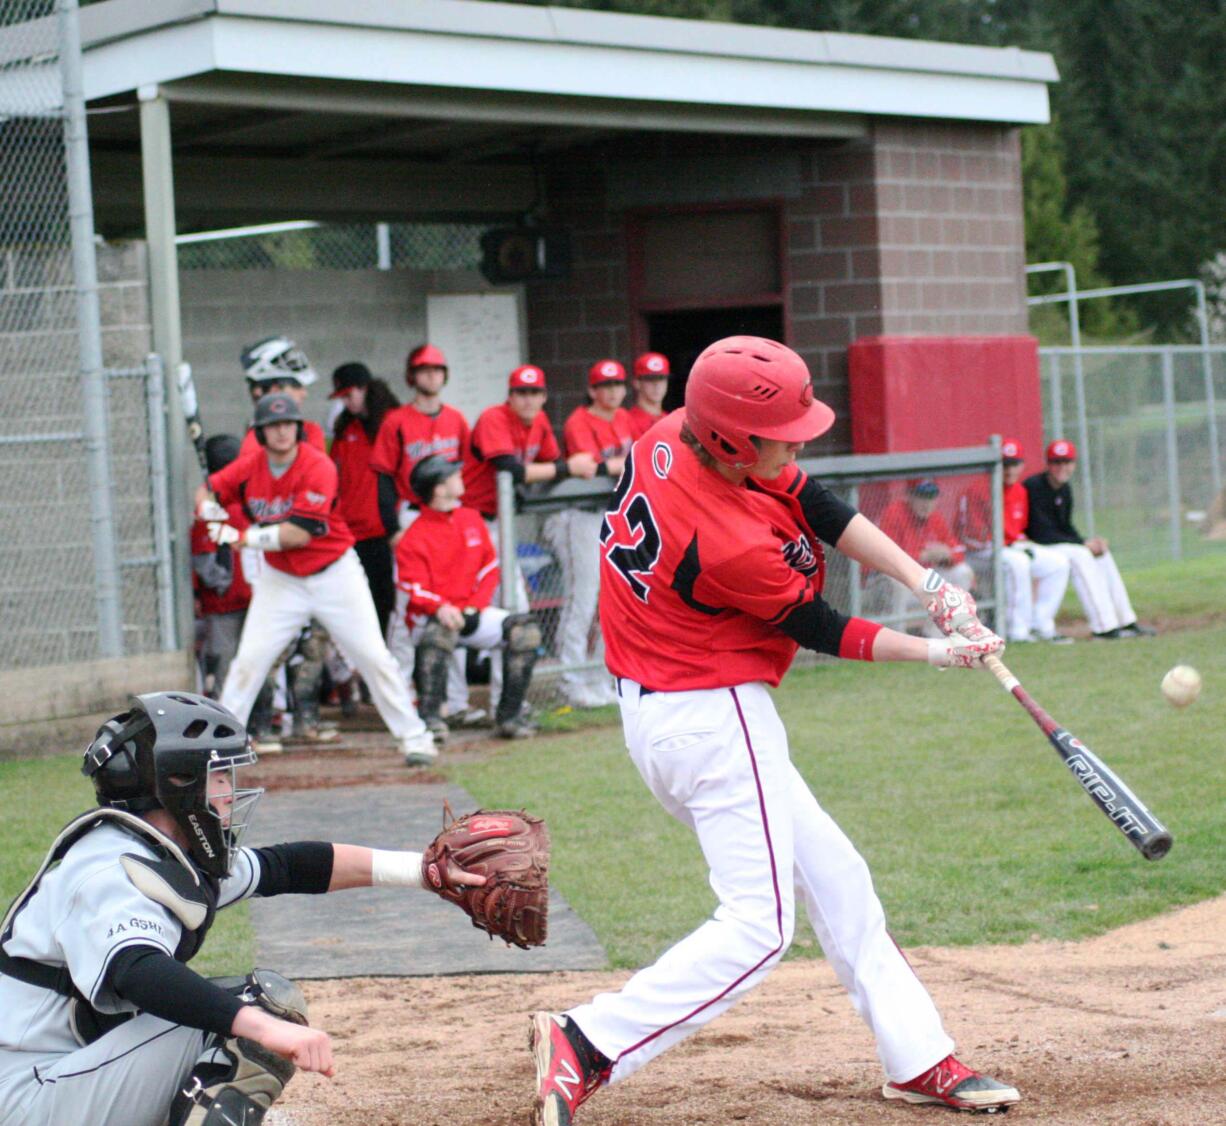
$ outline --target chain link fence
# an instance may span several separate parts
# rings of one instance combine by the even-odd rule
[[[802,460],[801,467],[912,551],[973,592],[985,622],[997,622],[1001,584],[999,544],[1000,511],[999,456],[992,446],[964,450]],[[557,486],[527,489],[514,519],[515,556],[528,594],[528,605],[542,625],[544,654],[536,667],[530,700],[541,711],[615,703],[611,680],[605,671],[596,604],[598,593],[598,526],[613,487],[609,481],[570,481]],[[872,619],[897,629],[928,637],[934,628],[917,599],[885,575],[865,570],[835,550],[826,549],[824,598],[840,612]],[[821,658],[802,650],[797,662],[811,663]]]
[[[1226,550],[1222,492],[1226,469],[1223,446],[1226,441],[1226,347],[1169,346],[1044,348],[1041,355],[1045,439],[1068,438],[1079,446],[1077,474],[1074,480],[1074,522],[1083,535],[1104,535],[1122,566],[1134,567]]]
[[[58,60],[60,25],[54,0],[11,0],[0,6],[0,177],[4,201],[0,211],[0,469],[0,670],[97,659],[101,652],[91,475],[82,388],[78,285],[73,268],[65,117]],[[151,488],[149,380],[145,367],[103,372],[111,437],[108,443],[113,527],[104,530],[115,540],[120,558],[119,600],[123,652],[134,655],[167,647],[157,594],[158,556]]]
[[[482,258],[480,239],[486,228],[482,225],[445,223],[322,224],[302,221],[180,236],[176,239],[179,270],[369,270],[373,269],[448,270],[477,269]]]

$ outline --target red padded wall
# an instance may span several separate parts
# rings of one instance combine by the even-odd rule
[[[1037,343],[1033,336],[1023,335],[938,337],[882,336],[860,338],[849,347],[849,373],[853,452],[878,453],[984,444],[992,433],[1019,438],[1025,449],[1028,473],[1041,469],[1042,420]]]

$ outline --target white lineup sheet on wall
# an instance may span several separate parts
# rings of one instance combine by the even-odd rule
[[[506,293],[466,293],[427,296],[427,335],[430,342],[441,348],[449,362],[449,381],[443,393],[444,401],[461,411],[472,426],[483,409],[505,400],[509,372],[523,362],[518,296]]]

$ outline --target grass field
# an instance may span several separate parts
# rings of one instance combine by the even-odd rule
[[[817,796],[867,857],[898,941],[907,944],[962,944],[1081,937],[1226,891],[1226,763],[1221,733],[1226,725],[1226,623],[1139,640],[1011,648],[1007,661],[1038,701],[1117,769],[1175,834],[1175,848],[1161,863],[1146,862],[1123,840],[1075,784],[1032,722],[987,673],[935,672],[925,667],[831,663],[793,671],[776,697],[790,734],[793,758]],[[497,747],[486,758],[453,765],[448,773],[485,805],[524,805],[547,817],[554,837],[553,880],[600,937],[616,967],[640,965],[705,918],[715,904],[695,839],[660,810],[629,763],[616,726],[581,729],[541,741]],[[0,764],[0,818],[7,846],[0,856],[0,898],[15,896],[38,863],[56,830],[92,798],[75,756]],[[1211,620],[1226,611],[1226,563],[1199,558],[1127,576],[1140,614]],[[251,961],[251,935],[242,909],[225,911],[197,966],[206,972],[226,972]],[[1160,676],[1175,663],[1191,663],[1204,673],[1205,691],[1194,707],[1176,712],[1159,695]],[[800,927],[792,957],[818,954],[812,935]]]

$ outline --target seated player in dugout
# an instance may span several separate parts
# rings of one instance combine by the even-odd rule
[[[905,496],[892,501],[883,512],[879,522],[881,530],[918,562],[935,570],[940,576],[956,586],[972,590],[975,584],[975,573],[966,560],[966,549],[953,534],[944,516],[938,509],[941,489],[932,478],[908,480]],[[907,606],[915,604],[911,593],[904,585],[888,578],[891,595],[891,613],[895,616],[905,613]],[[924,635],[934,636],[934,626],[929,622],[924,625]]]
[[[197,509],[208,521],[212,541],[262,551],[267,565],[255,586],[237,651],[221,694],[221,702],[245,723],[260,687],[277,657],[312,619],[321,622],[368,685],[372,699],[410,766],[433,760],[436,754],[430,735],[415,710],[406,685],[381,636],[369,587],[353,549],[353,536],[336,511],[338,479],[336,466],[327,455],[302,441],[302,414],[292,397],[271,393],[258,401],[254,424],[262,449],[254,456],[240,458],[209,478],[196,494]],[[225,506],[238,501],[251,524],[241,531],[227,522]]]
[[[641,777],[664,808],[697,835],[719,906],[702,925],[622,985],[562,1012],[538,1012],[532,1017],[530,1043],[537,1076],[535,1126],[570,1126],[579,1107],[606,1082],[618,1082],[725,1011],[771,973],[792,941],[797,900],[802,901],[827,958],[875,1039],[885,1075],[884,1098],[971,1110],[1000,1110],[1020,1099],[1013,1086],[978,1074],[959,1060],[934,1003],[892,939],[866,863],[791,763],[788,736],[768,689],[779,684],[800,646],[850,661],[909,661],[944,668],[975,668],[1004,644],[978,620],[973,598],[909,556],[883,532],[794,464],[799,449],[831,428],[835,412],[815,398],[803,358],[776,341],[736,336],[713,343],[694,361],[684,404],[635,443],[601,528],[601,604],[610,672],[616,677],[626,746]],[[923,604],[942,636],[920,639],[838,611],[823,599],[824,543],[907,586]],[[796,1036],[798,1071],[809,1066],[810,1045],[821,1042],[822,1005],[814,1002],[812,1026]],[[856,732],[821,734],[855,746]],[[681,1100],[670,1117],[686,1121]]]
[[[663,402],[667,395],[671,369],[668,358],[661,353],[645,352],[636,358],[633,365],[633,386],[635,394],[635,404],[628,410],[633,436],[636,440],[664,416]]]
[[[157,692],[131,698],[129,708],[105,722],[85,752],[82,770],[93,782],[99,808],[76,817],[57,835],[42,865],[0,923],[0,1123],[25,1126],[107,1123],[123,1126],[227,1126],[258,1123],[298,1068],[332,1077],[335,1065],[329,1034],[308,1024],[306,1003],[298,986],[273,971],[258,969],[244,977],[205,979],[187,966],[203,944],[217,912],[252,896],[325,893],[366,886],[421,887],[421,854],[307,840],[250,849],[240,843],[262,790],[243,787],[243,774],[256,762],[242,724],[220,704],[187,692]],[[465,885],[485,882],[450,865],[448,875]]]
[[[1023,483],[1029,497],[1029,514],[1026,532],[1029,540],[1048,546],[1063,555],[1070,563],[1072,583],[1085,611],[1093,637],[1102,639],[1131,638],[1154,635],[1156,631],[1138,621],[1121,575],[1106,539],[1097,536],[1084,538],[1073,523],[1073,494],[1070,481],[1075,471],[1078,452],[1073,442],[1057,438],[1046,447],[1046,471],[1026,478]]]
[[[304,411],[309,387],[317,380],[317,375],[303,351],[289,338],[282,336],[270,336],[243,350],[240,358],[252,403],[256,404],[263,395],[276,392],[289,394]],[[326,451],[326,440],[322,427],[312,420],[304,420],[304,440],[321,451]],[[253,428],[248,428],[240,448],[240,457],[257,451],[258,443]]]
[[[536,728],[523,717],[523,709],[541,642],[541,628],[531,614],[513,614],[490,604],[500,580],[498,559],[487,528],[478,511],[462,505],[465,487],[460,464],[434,455],[413,467],[413,492],[425,502],[418,519],[404,533],[396,549],[398,581],[407,598],[406,623],[416,650],[420,715],[441,745],[450,733],[442,714],[452,656],[458,647],[492,651],[491,697],[495,708],[495,734],[508,740],[533,735]]]

